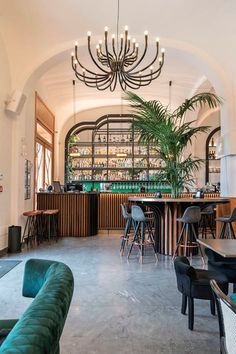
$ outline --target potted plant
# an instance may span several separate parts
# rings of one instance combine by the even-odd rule
[[[203,93],[197,94],[190,98],[185,100],[177,109],[171,112],[168,106],[164,106],[161,102],[156,100],[150,101],[146,101],[137,95],[131,92],[127,92],[126,98],[129,102],[134,111],[133,127],[139,134],[139,139],[140,143],[148,144],[156,149],[157,153],[164,162],[165,167],[161,169],[157,176],[158,181],[167,184],[171,186],[173,198],[178,198],[184,187],[190,186],[193,181],[193,173],[198,170],[201,164],[204,160],[193,157],[192,153],[188,153],[186,148],[188,144],[192,144],[192,139],[199,133],[207,131],[209,127],[205,126],[194,127],[193,125],[196,120],[189,122],[185,122],[184,118],[187,111],[194,111],[198,108],[206,105],[210,108],[216,108],[221,102],[220,98],[213,93]]]

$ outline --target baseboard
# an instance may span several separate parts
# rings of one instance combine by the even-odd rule
[[[7,247],[1,250],[0,251],[0,257],[5,256],[8,252],[8,248]]]

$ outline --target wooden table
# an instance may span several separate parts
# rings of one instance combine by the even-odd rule
[[[198,239],[199,244],[203,246],[212,250],[222,256],[226,258],[236,258],[236,240],[232,239],[207,239],[201,240],[203,239]]]
[[[136,203],[142,205],[147,206],[153,211],[155,218],[155,236],[156,244],[158,244],[158,252],[167,255],[173,255],[176,245],[177,240],[180,233],[181,225],[176,219],[182,216],[185,209],[190,206],[194,205],[203,208],[207,207],[209,205],[214,204],[229,203],[229,199],[220,197],[214,198],[204,198],[200,199],[190,198],[181,198],[177,199],[169,198],[141,197],[130,197],[128,202]]]

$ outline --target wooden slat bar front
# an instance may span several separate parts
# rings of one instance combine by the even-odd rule
[[[82,237],[96,235],[97,233],[97,214],[98,216],[97,205],[98,197],[97,193],[37,193],[37,209],[43,210],[50,209],[59,209],[59,235],[62,236]]]

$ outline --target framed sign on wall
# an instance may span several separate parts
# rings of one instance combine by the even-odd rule
[[[31,161],[26,159],[25,162],[25,178],[24,195],[24,199],[26,200],[31,198],[31,173],[32,165]]]

